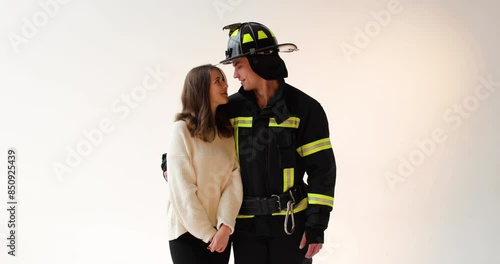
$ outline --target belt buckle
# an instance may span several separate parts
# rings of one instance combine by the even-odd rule
[[[279,213],[282,209],[281,208],[281,204],[280,197],[278,195],[274,194],[270,196],[272,197],[270,198],[275,197],[277,198],[278,210]]]

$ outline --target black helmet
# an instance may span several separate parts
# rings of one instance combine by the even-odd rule
[[[226,51],[226,59],[220,62],[223,64],[229,64],[233,60],[240,57],[257,54],[267,54],[280,51],[283,52],[290,52],[298,50],[297,45],[290,43],[278,44],[277,40],[273,32],[265,26],[256,22],[245,22],[243,23],[238,23],[225,26],[222,30],[229,29],[229,36],[228,47]]]

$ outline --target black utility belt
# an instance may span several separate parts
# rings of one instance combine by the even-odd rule
[[[307,192],[305,184],[300,184],[292,188],[286,192],[278,195],[272,195],[269,197],[245,197],[243,200],[242,205],[239,212],[240,215],[270,215],[281,211],[287,209],[289,202],[294,204],[298,204],[301,200],[307,197]]]

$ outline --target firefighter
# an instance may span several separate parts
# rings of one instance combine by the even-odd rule
[[[273,32],[263,24],[254,22],[247,22],[229,25],[223,28],[229,30],[229,37],[225,59],[220,63],[234,66],[234,77],[242,83],[239,91],[230,96],[228,104],[221,106],[229,116],[233,126],[242,177],[244,199],[236,223],[235,231],[232,235],[235,264],[258,263],[278,263],[295,264],[308,262],[321,249],[324,242],[324,232],[328,225],[330,213],[333,209],[336,172],[336,164],[330,139],[328,122],[326,114],[320,103],[315,99],[284,81],[288,74],[285,62],[279,57],[279,52],[290,52],[298,50],[297,45],[290,43],[279,44]]]

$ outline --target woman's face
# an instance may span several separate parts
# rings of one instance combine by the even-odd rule
[[[210,75],[211,75],[210,92],[210,101],[213,112],[215,112],[215,110],[219,105],[228,103],[228,95],[227,90],[228,86],[226,82],[225,76],[218,70],[216,69],[212,69]]]

